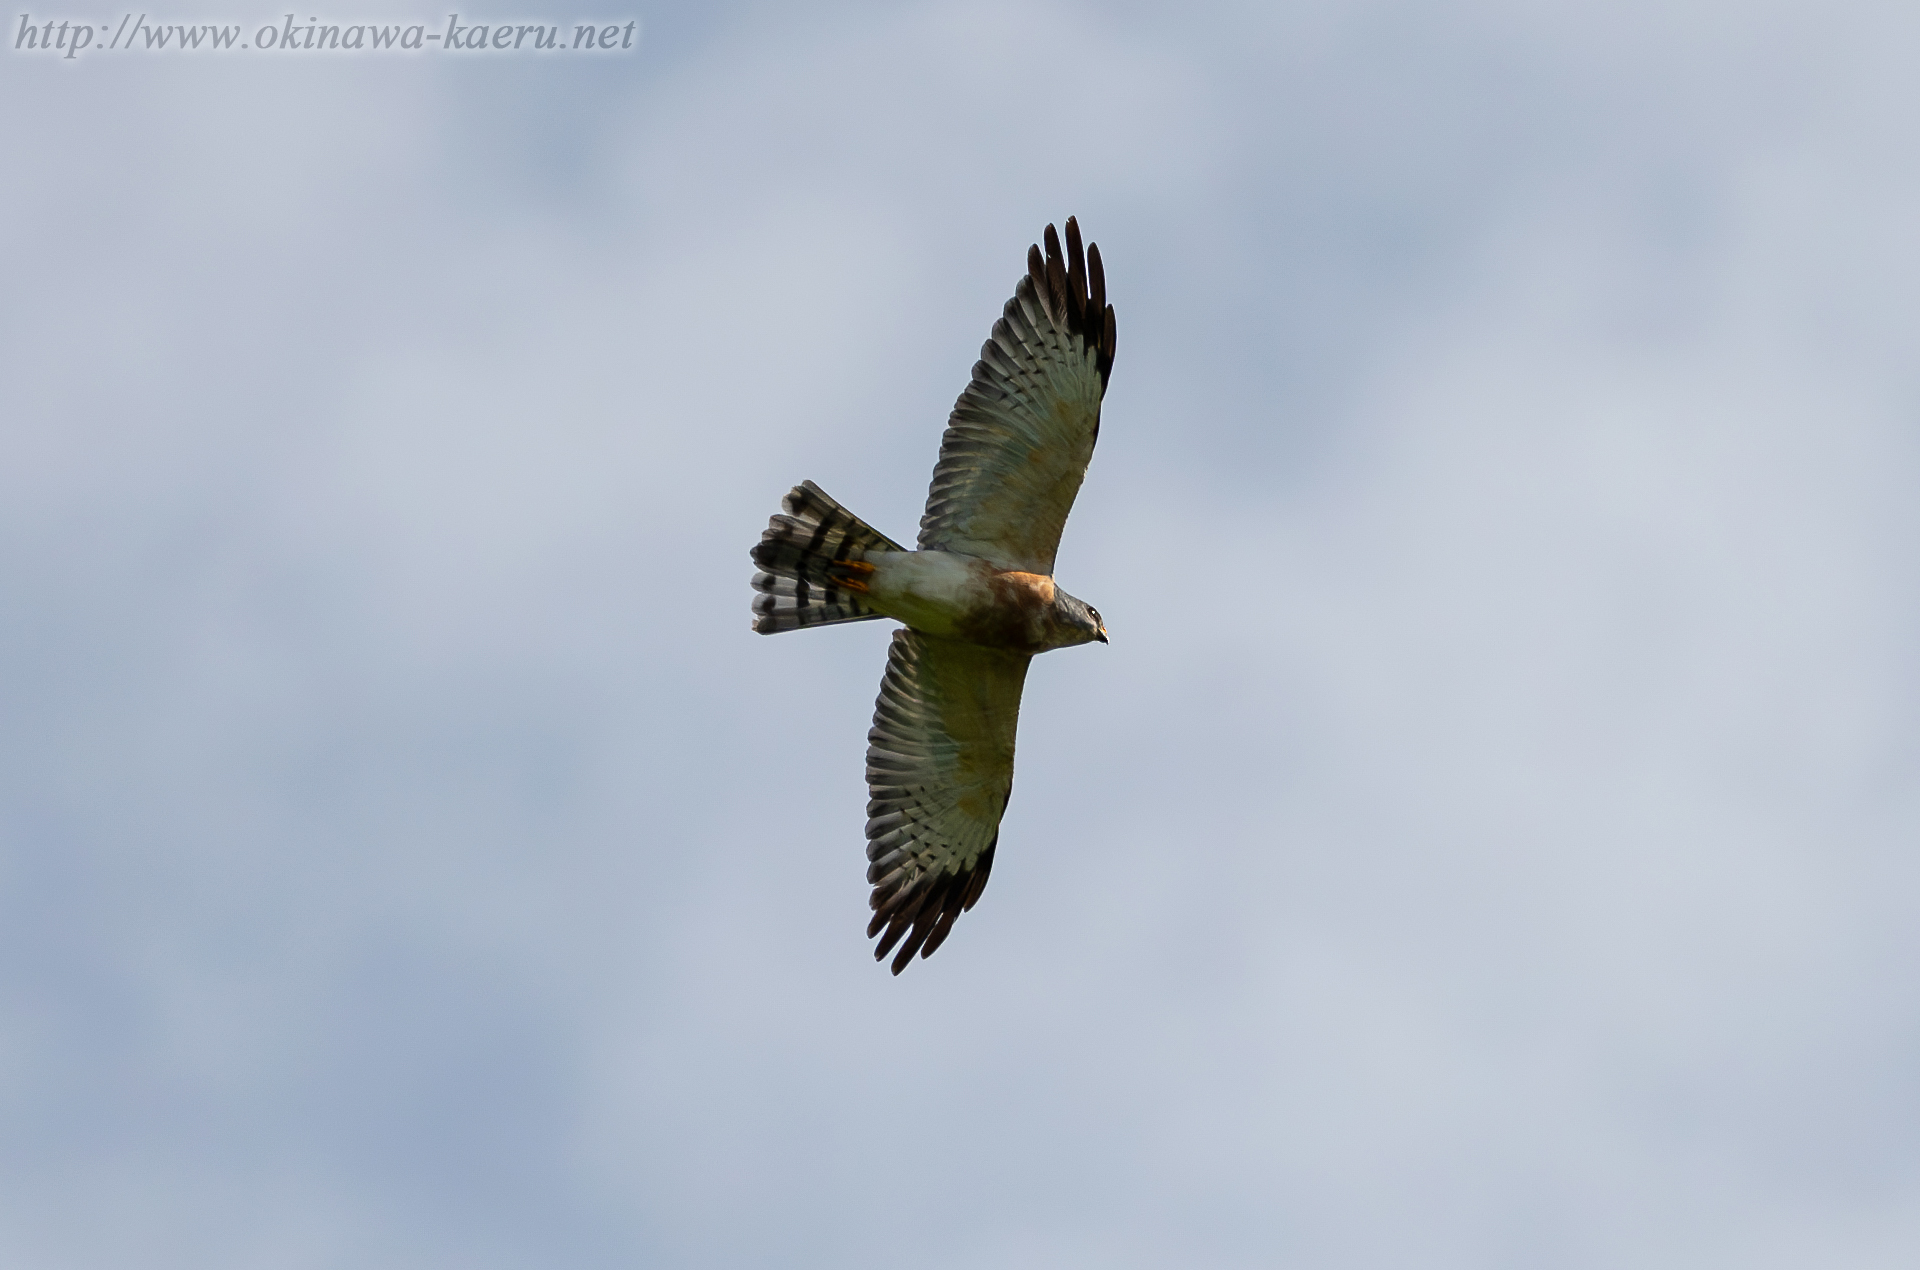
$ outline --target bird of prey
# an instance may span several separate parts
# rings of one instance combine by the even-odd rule
[[[885,617],[897,620],[869,738],[867,852],[876,961],[898,946],[892,973],[938,949],[960,913],[973,907],[987,881],[1012,783],[1016,726],[1024,679],[1034,654],[1108,638],[1099,612],[1056,585],[1052,576],[1059,539],[1092,454],[1115,347],[1115,325],[1097,245],[1083,251],[1077,222],[1067,219],[1065,252],[1052,224],[1044,230],[1045,256],[1037,245],[948,420],[915,550],[908,550],[859,520],[809,480],[791,490],[754,549],[754,630],[763,634]]]

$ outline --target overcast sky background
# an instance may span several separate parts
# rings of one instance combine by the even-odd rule
[[[715,3],[588,14],[645,23],[635,51],[602,57],[36,56],[0,55],[0,1263],[29,1270],[634,1267],[1912,1267],[1920,1245],[1920,12],[1904,3],[1313,4],[1154,8],[971,2],[825,7]],[[1061,551],[1058,576],[1107,616],[1114,644],[1047,655],[1029,677],[1014,799],[990,888],[937,956],[892,979],[864,940],[862,750],[888,632],[879,623],[765,639],[749,633],[748,550],[787,487],[809,477],[890,535],[913,533],[946,413],[1040,229],[1073,213],[1104,252],[1120,337],[1100,447]],[[243,3],[149,18],[278,22]]]

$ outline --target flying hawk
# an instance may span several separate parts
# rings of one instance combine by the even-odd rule
[[[1097,245],[1083,251],[1077,222],[1067,219],[1065,253],[1052,224],[1028,254],[1026,275],[1019,280],[948,420],[915,550],[906,549],[857,519],[810,481],[791,490],[754,549],[755,631],[770,634],[813,626],[887,618],[898,620],[869,736],[867,850],[877,960],[899,945],[891,969],[897,976],[917,953],[930,957],[987,882],[1012,782],[1016,727],[1023,683],[1032,656],[1053,649],[1108,639],[1099,612],[1055,585],[1052,574],[1059,539],[1094,448],[1115,345],[1115,325]]]

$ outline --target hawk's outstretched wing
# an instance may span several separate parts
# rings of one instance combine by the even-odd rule
[[[1020,280],[950,416],[921,524],[918,547],[958,552],[983,558],[1000,568],[1051,575],[1059,539],[1094,448],[1100,408],[1115,350],[1115,326],[1097,245],[1083,255],[1076,219],[1067,219],[1065,257],[1052,225],[1045,230],[1046,256],[1030,247],[1027,276]]]
[[[898,975],[917,953],[928,957],[943,941],[960,913],[973,906],[988,878],[1001,819],[1010,795],[1018,710],[1030,657],[902,629],[895,632],[869,738],[867,768],[870,796],[867,836],[874,915],[867,935],[881,935],[876,960],[901,943],[891,971]]]

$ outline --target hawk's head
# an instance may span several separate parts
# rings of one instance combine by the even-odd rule
[[[1055,635],[1049,647],[1065,647],[1092,642],[1108,643],[1108,634],[1097,609],[1056,587],[1051,624]]]

